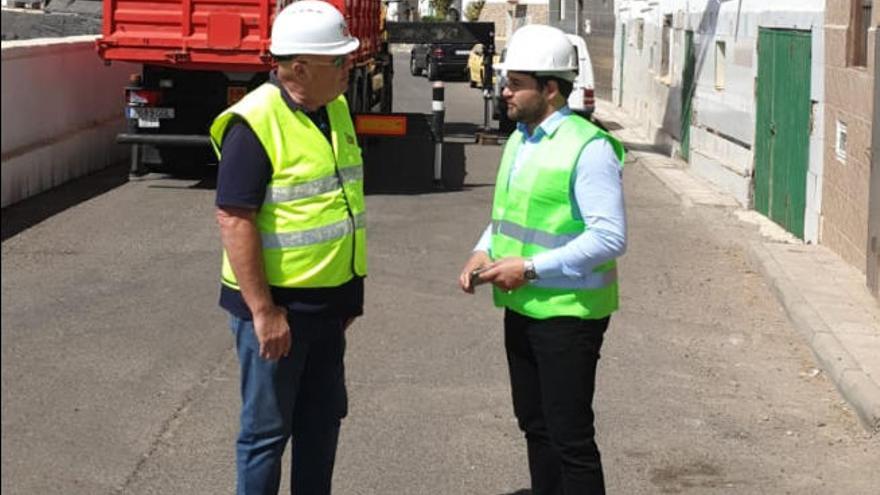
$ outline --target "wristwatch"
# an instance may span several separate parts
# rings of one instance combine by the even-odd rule
[[[524,259],[524,278],[529,281],[536,280],[538,277],[537,273],[535,269],[534,262],[530,259]]]

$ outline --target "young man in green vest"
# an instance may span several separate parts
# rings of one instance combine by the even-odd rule
[[[350,36],[341,13],[325,1],[303,0],[286,7],[274,20],[270,50],[279,65],[268,81],[218,116],[210,128],[211,139],[220,159],[216,203],[223,248],[220,306],[228,311],[240,362],[242,405],[237,450],[237,494],[277,494],[280,482],[281,458],[291,437],[293,493],[329,495],[340,424],[347,408],[343,361],[345,346],[344,331],[362,311],[366,257],[362,161],[345,97],[352,53],[360,43]]]
[[[459,284],[464,291],[473,294],[476,283],[492,282],[495,305],[505,308],[504,329],[515,416],[526,437],[533,495],[593,495],[606,493],[600,456],[596,443],[592,404],[599,353],[611,314],[619,307],[616,259],[626,251],[626,225],[622,187],[623,147],[616,139],[572,112],[565,106],[577,69],[577,57],[570,42],[562,31],[545,25],[527,25],[515,32],[508,46],[506,59],[498,69],[507,71],[507,84],[503,92],[510,118],[519,124],[505,146],[496,182],[492,220],[460,274]]]

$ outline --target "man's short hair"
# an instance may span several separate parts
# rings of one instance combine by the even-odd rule
[[[294,54],[288,55],[278,55],[272,54],[272,57],[275,62],[279,63],[293,61],[298,55]]]
[[[540,76],[533,74],[532,75],[538,83],[539,88],[543,89],[548,82],[552,80],[556,82],[561,95],[567,100],[573,89],[573,82],[557,77],[544,75]]]

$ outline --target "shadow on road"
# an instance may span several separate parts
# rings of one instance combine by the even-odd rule
[[[126,161],[81,178],[77,179],[4,208],[0,220],[3,241],[69,208],[120,186],[128,181],[128,162]]]
[[[177,170],[173,173],[159,175],[162,178],[167,178],[177,180],[193,180],[198,182],[188,185],[153,184],[147,187],[153,188],[178,189],[216,190],[218,168],[214,165],[206,165],[204,166],[197,166],[185,169]],[[138,180],[144,180],[143,178]]]

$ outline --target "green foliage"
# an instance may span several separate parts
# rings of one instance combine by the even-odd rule
[[[478,21],[481,12],[485,4],[485,0],[477,0],[470,3],[467,8],[465,12],[465,18],[467,21],[474,22]]]
[[[431,0],[431,4],[434,10],[434,17],[438,20],[446,20],[449,10],[452,4],[452,0]]]

